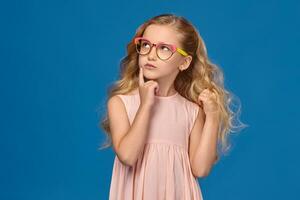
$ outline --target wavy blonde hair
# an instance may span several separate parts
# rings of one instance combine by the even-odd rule
[[[234,95],[224,88],[224,83],[223,73],[221,69],[210,61],[208,57],[206,47],[202,38],[194,26],[183,17],[172,14],[164,14],[153,17],[139,26],[133,38],[142,36],[146,28],[151,24],[164,25],[168,25],[174,28],[179,33],[181,46],[187,53],[193,57],[189,67],[186,70],[180,71],[175,80],[174,86],[180,95],[193,102],[196,103],[199,95],[206,87],[217,94],[217,103],[221,111],[221,117],[218,135],[218,147],[221,147],[221,153],[225,153],[231,146],[228,141],[228,136],[230,132],[237,132],[236,129],[242,128],[247,126],[239,121],[240,105],[238,101],[238,110],[235,112],[230,108]],[[127,44],[127,55],[121,60],[120,67],[121,72],[119,79],[109,87],[106,103],[110,97],[120,94],[126,94],[138,88],[139,87],[138,80],[139,71],[138,62],[138,56],[133,39]],[[104,129],[107,136],[106,141],[99,149],[107,148],[112,145],[111,134],[107,112],[103,116],[99,124],[100,128]],[[217,160],[219,160],[220,154],[218,150]]]

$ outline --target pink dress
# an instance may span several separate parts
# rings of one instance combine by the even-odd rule
[[[178,93],[166,97],[156,96],[156,103],[153,108],[152,113],[152,117],[150,121],[149,131],[145,146],[136,163],[133,167],[128,166],[121,163],[117,156],[115,156],[111,180],[109,198],[111,200],[203,200],[200,187],[196,177],[192,174],[190,165],[188,152],[189,136],[198,112],[199,106],[193,102],[189,101]],[[134,94],[128,95],[118,95],[122,100],[125,106],[130,123],[131,125],[140,104],[140,97],[137,89]]]

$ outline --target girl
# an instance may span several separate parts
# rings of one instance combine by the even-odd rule
[[[172,200],[176,199],[185,200],[199,200],[203,199],[200,187],[197,178],[207,176],[215,163],[219,160],[218,141],[222,144],[222,151],[227,147],[227,136],[233,126],[231,122],[233,113],[228,106],[231,100],[229,91],[224,89],[222,71],[215,65],[209,61],[205,45],[201,37],[194,26],[184,18],[173,14],[164,14],[152,18],[139,27],[134,37],[127,47],[127,56],[121,61],[121,78],[110,90],[107,105],[108,112],[101,125],[108,135],[109,142],[102,147],[107,147],[112,144],[116,156],[114,162],[109,195],[110,200],[165,200]]]

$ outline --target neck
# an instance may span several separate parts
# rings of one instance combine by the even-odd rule
[[[155,79],[157,80],[153,80],[157,82],[159,87],[157,88],[159,89],[157,93],[155,94],[158,96],[169,96],[173,95],[177,92],[174,86],[174,82],[172,81],[165,81],[165,82],[161,80],[159,80]]]

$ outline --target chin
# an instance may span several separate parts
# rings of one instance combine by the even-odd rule
[[[156,75],[152,72],[150,71],[149,73],[146,68],[146,70],[145,70],[144,68],[144,77],[148,79],[154,79],[158,78],[157,75]]]
[[[158,78],[151,76],[145,76],[144,74],[145,82],[151,80],[156,80]]]

